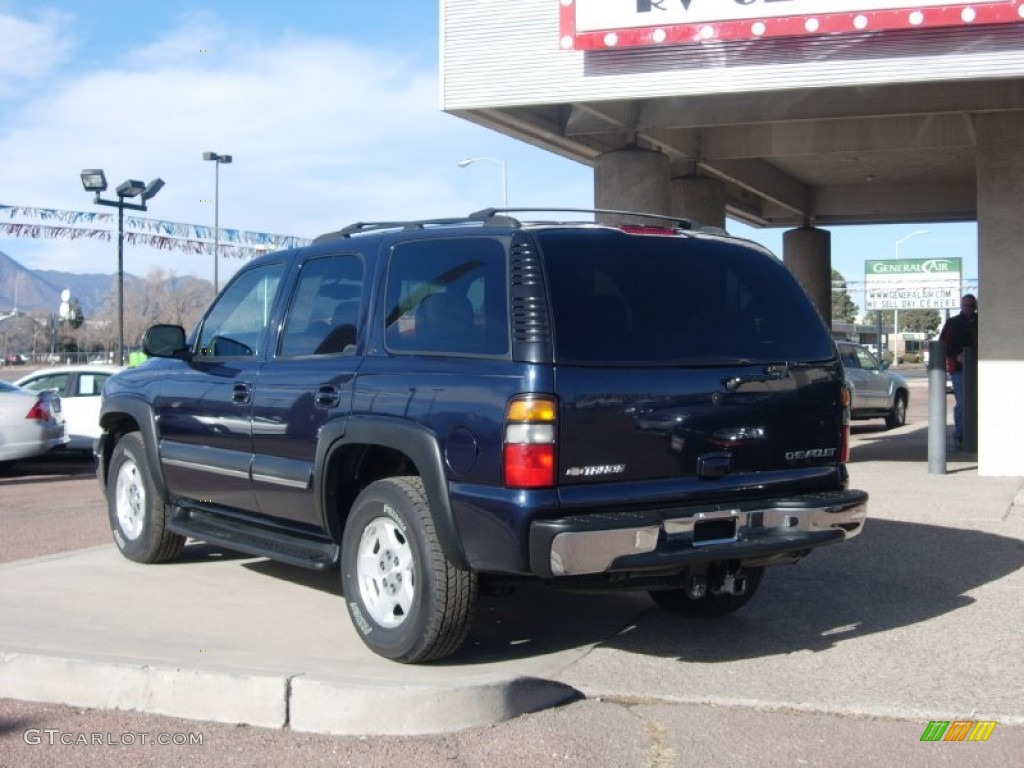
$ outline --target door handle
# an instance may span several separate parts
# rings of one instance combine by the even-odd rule
[[[326,408],[330,408],[337,407],[340,402],[340,393],[336,386],[330,385],[323,385],[318,388],[315,397],[315,403],[317,407]]]
[[[252,387],[249,383],[243,382],[237,382],[233,385],[232,390],[231,399],[233,403],[246,404],[251,401]]]

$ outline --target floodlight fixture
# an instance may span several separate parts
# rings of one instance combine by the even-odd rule
[[[165,183],[160,177],[155,179],[151,180],[142,193],[142,200],[147,201],[154,197],[165,185]]]
[[[232,155],[222,155],[215,152],[203,152],[203,159],[206,161],[214,161],[223,164],[230,164],[232,161]]]
[[[107,190],[107,183],[103,169],[83,169],[80,175],[83,186],[86,191],[98,193]]]
[[[116,193],[119,198],[131,198],[140,195],[145,189],[145,184],[137,180],[129,179],[118,185],[116,189]]]

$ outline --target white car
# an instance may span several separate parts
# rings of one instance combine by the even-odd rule
[[[17,380],[14,384],[34,391],[55,390],[60,396],[70,439],[67,448],[71,450],[91,451],[95,440],[100,434],[99,417],[103,384],[109,377],[123,369],[117,366],[88,364],[81,364],[40,369]]]
[[[0,465],[44,453],[67,442],[68,438],[59,395],[52,392],[34,392],[17,386],[5,381],[0,381]]]

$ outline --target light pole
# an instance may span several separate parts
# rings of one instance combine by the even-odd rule
[[[503,207],[507,209],[508,205],[507,176],[507,166],[506,161],[497,158],[489,157],[476,157],[458,161],[457,166],[461,168],[465,168],[475,162],[479,161],[483,161],[495,163],[499,165],[501,169],[501,173],[503,196]]]
[[[215,206],[214,243],[214,290],[215,296],[219,291],[219,166],[222,164],[230,164],[232,161],[232,155],[222,155],[215,152],[203,152],[203,160],[215,162],[215,196],[214,200]]]
[[[898,365],[899,361],[898,348],[897,350],[899,329],[898,326],[898,307],[894,311],[894,324],[893,333],[894,337],[893,352],[893,365]],[[899,248],[900,244],[916,236],[927,234],[931,231],[927,229],[921,229],[912,232],[899,238],[895,242],[895,259],[899,260]]]
[[[158,177],[147,184],[131,179],[125,181],[116,187],[117,200],[102,199],[100,193],[106,190],[107,183],[103,169],[85,169],[80,175],[84,190],[95,193],[94,204],[118,207],[118,351],[116,357],[119,365],[124,365],[124,315],[123,292],[124,276],[123,257],[124,235],[123,225],[124,209],[147,211],[146,202],[157,194],[164,185],[164,181]],[[141,203],[126,203],[125,199],[141,196]]]

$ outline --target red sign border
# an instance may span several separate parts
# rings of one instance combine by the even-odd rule
[[[941,6],[917,7],[879,11],[847,12],[806,16],[769,17],[724,21],[577,32],[575,22],[575,0],[560,0],[560,45],[565,50],[606,50],[635,47],[653,47],[732,40],[754,40],[783,37],[865,33],[884,31],[944,27],[961,27],[1024,22],[1024,0],[1008,0],[998,3],[981,3],[959,2]],[[919,23],[912,23],[911,14],[921,14]],[[965,13],[973,14],[970,20],[964,19]]]

